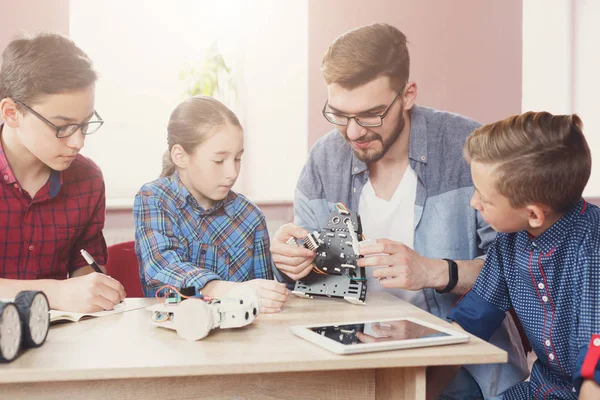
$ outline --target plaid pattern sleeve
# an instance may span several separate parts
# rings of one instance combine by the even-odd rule
[[[254,274],[256,279],[273,279],[272,260],[272,255],[270,251],[270,242],[266,224],[264,216],[261,213],[260,223],[255,235],[254,248]]]
[[[69,268],[71,273],[88,264],[82,256],[79,250],[85,249],[94,259],[99,265],[105,265],[107,261],[108,253],[106,242],[102,232],[104,227],[106,206],[105,191],[105,185],[103,180],[100,180],[97,191],[99,192],[95,198],[96,203],[92,210],[88,223],[87,223],[71,249],[69,256]]]
[[[241,282],[259,278],[272,279],[270,245],[264,217],[257,207],[243,196],[230,191],[227,197],[213,208],[207,210],[200,207],[180,180],[177,174],[146,184],[137,195],[134,204],[134,217],[136,228],[136,251],[140,265],[141,282],[146,296],[153,296],[158,288],[166,283],[175,286],[193,286],[200,290],[211,280],[225,280],[235,282]]]
[[[136,228],[135,235],[135,245],[140,265],[141,282],[146,296],[153,296],[158,288],[164,284],[168,284],[178,287],[182,287],[185,279],[188,284],[192,284],[200,288],[211,280],[220,279],[219,275],[191,262],[184,252],[185,241],[181,242],[180,238],[175,234],[173,225],[178,223],[171,210],[166,207],[160,199],[147,192],[141,192],[136,197],[134,203],[134,216]]]

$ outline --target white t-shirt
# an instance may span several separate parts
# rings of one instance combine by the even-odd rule
[[[376,239],[383,238],[403,243],[412,249],[414,245],[414,205],[416,197],[417,183],[417,175],[408,164],[403,177],[391,199],[388,201],[378,198],[369,179],[365,185],[360,196],[358,212],[360,216],[364,235],[366,239]],[[385,291],[407,301],[429,312],[429,310],[423,290],[413,291],[394,288],[383,288],[377,279],[372,277],[372,273],[378,267],[368,267],[366,271],[368,292]]]

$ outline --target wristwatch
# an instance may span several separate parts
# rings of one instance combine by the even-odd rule
[[[441,294],[450,292],[456,285],[458,281],[458,268],[457,264],[454,260],[448,259],[444,259],[448,264],[449,281],[446,287],[440,290],[436,290],[436,292]]]

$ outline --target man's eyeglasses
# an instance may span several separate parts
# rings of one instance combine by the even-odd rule
[[[382,114],[369,114],[358,116],[349,116],[335,113],[331,111],[327,111],[328,102],[325,103],[322,112],[325,118],[331,123],[336,125],[347,126],[352,118],[357,124],[363,127],[378,127],[383,125],[383,120],[387,115],[392,106],[404,91],[402,89]]]
[[[97,132],[104,122],[97,112],[94,109],[94,115],[98,120],[91,121],[81,124],[69,124],[58,126],[54,124],[44,117],[35,111],[30,107],[23,103],[15,100],[16,103],[24,107],[28,110],[34,115],[41,120],[54,129],[55,129],[57,138],[65,138],[75,134],[77,130],[81,130],[82,135],[89,135]]]

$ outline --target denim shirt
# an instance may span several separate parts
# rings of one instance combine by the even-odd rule
[[[470,206],[470,199],[474,192],[469,166],[463,157],[463,147],[467,136],[478,127],[478,123],[462,116],[415,105],[410,112],[409,161],[418,178],[416,198],[414,208],[414,249],[423,256],[440,259],[469,260],[485,256],[485,252],[497,234],[483,220],[478,212]],[[319,230],[338,201],[344,203],[351,209],[357,211],[362,190],[369,177],[368,166],[356,157],[350,145],[338,131],[334,130],[320,139],[310,151],[309,158],[302,171],[296,188],[294,208],[295,223],[310,231]],[[526,378],[528,371],[519,336],[511,318],[509,315],[491,339],[491,343],[507,351],[509,355],[509,364],[475,365],[466,367],[477,382],[486,397],[498,394]],[[432,288],[423,289],[430,312],[438,317],[445,319],[460,296],[453,294],[439,294]]]

